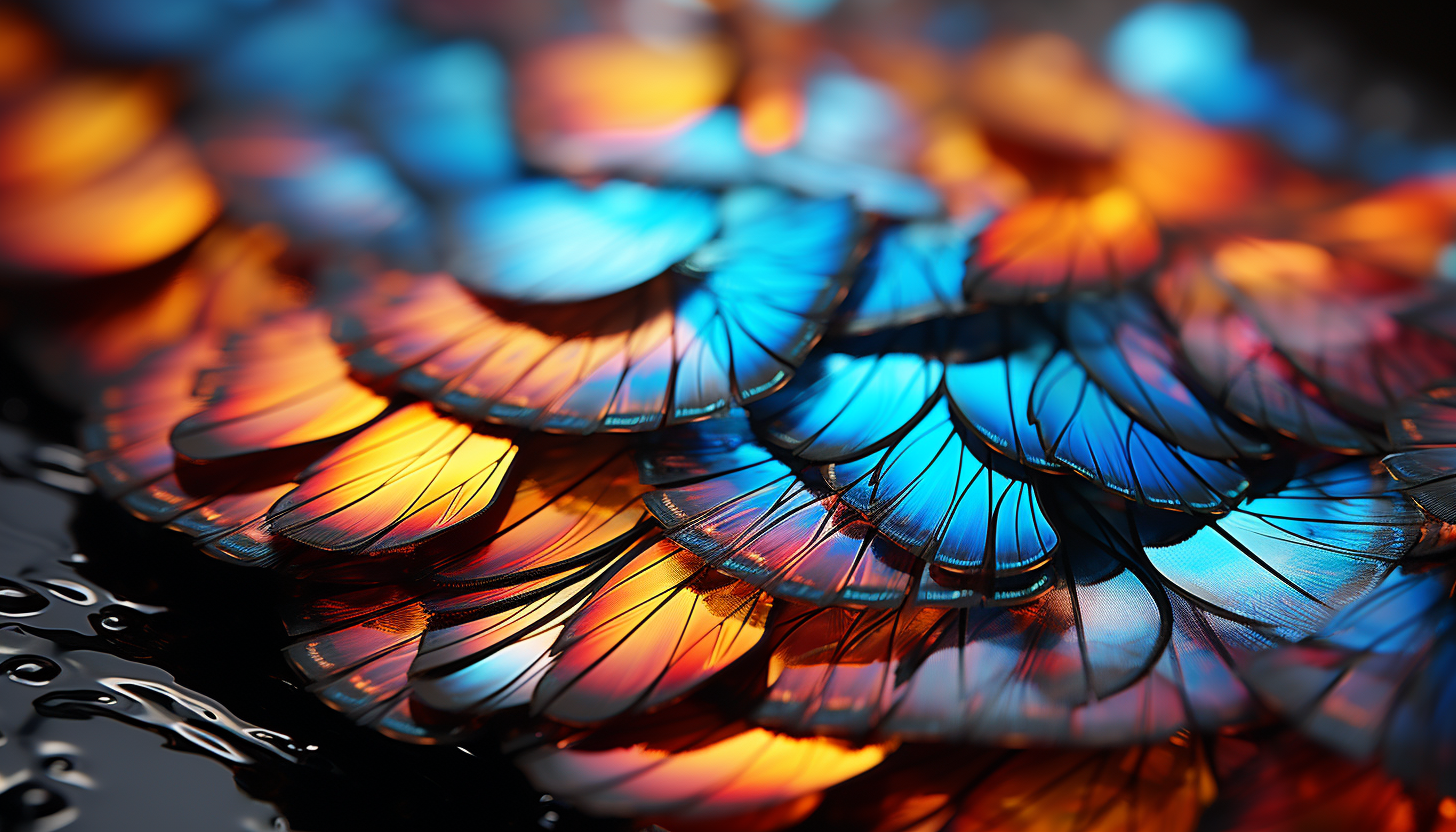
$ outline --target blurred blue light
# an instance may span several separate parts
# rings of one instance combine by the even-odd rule
[[[517,171],[517,160],[510,123],[508,75],[505,66],[494,52],[480,44],[460,42],[409,55],[383,68],[368,82],[360,105],[366,122],[386,151],[409,177],[425,186],[446,191],[470,190],[509,178]]]
[[[1212,3],[1158,3],[1149,4],[1131,13],[1114,29],[1106,45],[1106,62],[1113,77],[1126,88],[1140,94],[1171,100],[1202,120],[1217,124],[1251,124],[1259,121],[1274,109],[1279,96],[1279,84],[1268,71],[1248,59],[1248,34],[1238,15],[1223,5]]]
[[[1330,164],[1336,162],[1345,151],[1348,139],[1346,126],[1334,112],[1310,101],[1291,97],[1272,113],[1269,126],[1276,141],[1288,152],[1301,161],[1312,164]]]
[[[364,3],[320,2],[298,5],[267,16],[234,36],[203,68],[203,85],[220,98],[259,99],[288,104],[303,111],[319,112],[337,107],[365,71],[400,53],[412,43],[411,34]]]
[[[758,4],[783,18],[794,20],[809,20],[825,15],[839,0],[758,0]]]
[[[1377,131],[1364,136],[1357,145],[1355,161],[1361,174],[1378,183],[1388,183],[1421,172],[1423,160],[1422,150],[1403,137],[1388,131]]]
[[[161,59],[197,56],[212,48],[216,41],[239,25],[246,14],[270,5],[274,0],[48,0],[40,7],[68,36],[88,48],[108,55],[133,59]]]

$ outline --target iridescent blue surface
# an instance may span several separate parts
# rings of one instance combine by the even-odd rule
[[[1151,505],[1193,511],[1221,511],[1233,504],[1248,484],[1241,472],[1223,462],[1206,459],[1162,440],[1123,411],[1103,388],[1097,385],[1069,352],[1059,350],[1042,368],[1031,391],[1031,407],[1043,448],[1051,459],[1109,490]]]
[[[943,397],[914,427],[887,450],[854,461],[831,465],[825,475],[831,486],[844,490],[845,501],[864,512],[885,534],[933,563],[960,570],[983,570],[994,573],[1026,571],[1044,563],[1059,539],[1041,511],[1035,490],[1030,483],[992,468],[990,450],[973,438],[969,443],[961,437]]]
[[[658,188],[616,179],[588,189],[563,180],[547,179],[526,182],[475,196],[462,203],[453,213],[449,268],[460,280],[484,295],[533,302],[569,302],[608,295],[643,283],[689,255],[716,233],[720,222],[713,197],[701,191]]]
[[[959,314],[969,308],[962,289],[971,240],[980,225],[991,218],[989,214],[969,223],[933,222],[913,222],[889,228],[880,235],[865,262],[863,271],[841,309],[839,323],[847,332],[868,332],[886,327]]]

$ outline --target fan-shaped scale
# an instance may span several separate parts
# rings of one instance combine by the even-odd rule
[[[643,283],[692,253],[717,232],[719,220],[713,198],[705,192],[651,186],[615,179],[588,189],[565,180],[547,179],[523,182],[484,192],[462,201],[445,221],[450,229],[446,267],[470,288],[488,296],[529,303],[563,303],[603,297]]]

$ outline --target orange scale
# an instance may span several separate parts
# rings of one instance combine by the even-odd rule
[[[309,467],[299,478],[299,486],[275,504],[268,514],[270,530],[319,549],[356,551],[367,554],[409,548],[479,515],[494,503],[518,451],[510,440],[473,432],[468,425],[438,414],[424,402],[406,407],[359,434]]]
[[[507,576],[527,570],[560,570],[584,555],[602,551],[638,536],[646,514],[638,500],[649,488],[640,484],[634,463],[620,442],[605,440],[584,445],[579,442],[562,443],[543,449],[540,443],[532,447],[528,461],[522,463],[521,479],[496,533],[482,546],[438,569],[431,577],[443,583],[460,583]]]
[[[1156,222],[1142,201],[1128,189],[1114,186],[1088,197],[1056,196],[1037,197],[1002,214],[984,230],[969,264],[968,292],[973,298],[993,302],[1020,302],[1041,300],[1072,292],[1114,286],[1137,276],[1155,263],[1162,249]]]
[[[580,580],[597,572],[602,563],[583,564],[574,574],[545,576],[513,585],[483,589],[461,594],[436,596],[428,599],[433,619],[410,670],[413,696],[445,714],[479,715],[528,702],[539,679],[551,663],[551,648],[560,634],[564,621],[578,609],[587,596]]]
[[[365,724],[377,722],[392,703],[409,692],[408,671],[428,618],[422,604],[416,602],[382,611],[359,623],[336,630],[320,633],[290,645],[284,652],[285,658],[299,676],[309,681],[309,688],[329,706]]]
[[[503,399],[508,404],[519,402],[528,409],[543,409],[558,401],[594,370],[610,363],[618,365],[613,369],[621,371],[628,332],[619,332],[598,337],[573,339],[556,343],[549,352],[511,386],[511,394]]]
[[[177,424],[171,435],[174,448],[182,455],[193,460],[216,460],[325,440],[359,428],[383,412],[389,401],[348,377],[348,367],[327,334],[328,319],[316,310],[281,316],[232,339],[224,348],[220,365],[201,372],[195,394],[206,402],[200,411]]]
[[[674,826],[725,819],[809,798],[808,810],[821,791],[872,768],[883,760],[890,747],[883,745],[857,747],[830,739],[790,737],[754,727],[723,739],[672,751],[641,745],[601,751],[583,751],[570,748],[540,748],[524,754],[519,763],[534,784],[591,812],[616,816],[652,817]]]
[[[536,687],[534,710],[560,722],[579,724],[601,722],[628,712],[652,710],[682,697],[748,653],[761,641],[773,599],[753,587],[717,572],[696,557],[668,541],[658,540],[617,572],[568,623],[553,648],[557,658]]]
[[[291,489],[291,484],[281,484],[270,488],[213,497],[190,511],[176,518],[169,526],[195,537],[198,546],[215,557],[251,565],[271,565],[288,553],[291,543],[272,534],[263,527],[267,511],[274,503]]]
[[[19,267],[76,276],[87,276],[133,269],[168,256],[195,238],[215,219],[221,207],[220,197],[186,142],[169,134],[102,176],[58,191],[12,191],[0,198],[0,256]]]
[[[397,372],[400,385],[448,410],[479,420],[522,425],[555,432],[640,431],[662,424],[671,390],[698,392],[691,384],[704,376],[724,389],[700,393],[707,401],[730,399],[728,358],[704,350],[704,339],[687,324],[692,314],[675,314],[676,277],[661,277],[639,287],[598,300],[564,306],[492,304],[473,296],[448,275],[435,274],[416,277],[395,273],[362,282],[344,305],[338,330],[355,368],[380,378]],[[704,314],[719,339],[725,339],[723,315]]]
[[[1094,751],[1050,749],[1024,750],[990,750],[949,759],[941,747],[909,748],[891,757],[884,765],[829,793],[820,817],[829,829],[845,824],[875,832],[934,830],[945,832],[1121,832],[1150,829],[1191,832],[1217,793],[1211,756],[1201,743],[1181,736],[1167,743]]]
[[[466,373],[460,375],[460,384],[449,386],[477,398],[490,399],[509,409],[534,410],[548,403],[525,382],[539,366],[559,357],[557,350],[565,347],[569,351],[572,347],[563,339],[525,326],[513,326],[500,329],[462,343],[448,352],[458,354],[469,353],[483,357]],[[438,362],[426,362],[421,369],[426,373],[444,375],[449,372]],[[548,363],[544,375],[550,376],[551,369]]]
[[[90,405],[87,424],[83,430],[83,444],[88,451],[88,469],[109,494],[119,495],[171,472],[174,456],[166,439],[167,433],[177,421],[196,411],[197,403],[190,397],[196,371],[216,354],[206,338],[197,337],[147,361],[135,372],[98,391]]]
[[[159,81],[153,76],[80,74],[58,78],[35,90],[8,109],[0,125],[0,187],[30,189],[42,193],[80,185],[120,165],[140,151],[166,129],[168,122],[167,102]]]

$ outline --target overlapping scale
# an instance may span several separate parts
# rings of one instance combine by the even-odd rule
[[[202,151],[210,169],[224,187],[235,212],[249,219],[282,225],[297,242],[316,245],[368,246],[407,264],[430,262],[425,253],[431,233],[423,204],[383,158],[352,132],[297,116],[270,115],[245,120],[226,113],[204,125]]]
[[[527,443],[518,462],[519,475],[508,505],[487,536],[461,550],[435,551],[427,562],[433,582],[460,587],[506,582],[515,576],[544,575],[572,570],[583,563],[616,552],[647,525],[647,515],[638,498],[649,489],[638,482],[636,467],[623,442],[611,438],[592,441],[539,437]]]
[[[1060,470],[1062,466],[1045,452],[1032,412],[1032,389],[1046,364],[1058,351],[1050,335],[1039,327],[1028,326],[1003,354],[977,361],[958,362],[948,365],[945,374],[946,393],[956,418],[998,452],[1034,469],[1050,471]]]
[[[1082,551],[1056,559],[1060,580],[1053,591],[1017,612],[984,611],[950,614],[911,651],[914,673],[899,694],[883,729],[896,734],[927,738],[948,736],[974,741],[1078,740],[1078,719],[1072,715],[1076,707],[1107,698],[1142,676],[1166,647],[1168,625],[1157,600],[1158,587],[1151,576],[1131,564],[1120,564],[1103,555]]]
[[[517,464],[522,474],[494,524],[451,540],[451,547],[416,553],[415,562],[365,577],[365,589],[317,584],[295,609],[290,629],[298,639],[287,654],[322,700],[358,721],[407,739],[434,743],[462,735],[499,710],[526,704],[555,658],[550,649],[575,611],[582,608],[602,578],[636,562],[638,569],[672,555],[646,546],[635,548],[646,530],[633,468],[615,439],[585,449],[579,440],[550,440],[527,447]],[[357,581],[359,571],[347,562],[319,565],[311,574]],[[640,626],[664,626],[650,609],[629,611]],[[674,696],[711,675],[711,668],[695,678],[678,677]],[[636,691],[626,688],[616,706],[627,711],[637,702]],[[615,606],[595,618],[600,623],[623,611]],[[669,598],[682,587],[659,587]],[[580,649],[610,648],[598,640]],[[671,571],[642,576],[653,581]]]
[[[1249,483],[1238,469],[1226,463],[1201,457],[1162,439],[1124,412],[1068,351],[1058,351],[1042,367],[1031,390],[1031,409],[1042,445],[1048,457],[1102,487],[1149,505],[1198,512],[1220,512],[1234,504]]]
[[[1384,457],[1384,465],[1397,482],[1400,489],[1429,513],[1446,522],[1456,521],[1456,487],[1452,486],[1456,478],[1456,447],[1439,447],[1400,452]]]
[[[1249,499],[1226,515],[1189,534],[1161,540],[1165,533],[1144,527],[1140,533],[1150,563],[1169,584],[1196,600],[1268,629],[1285,638],[1298,638],[1316,631],[1335,611],[1370,591],[1401,560],[1445,545],[1450,534],[1397,490],[1380,465],[1364,460],[1355,460],[1304,472],[1279,489]]]
[[[193,394],[203,402],[199,410],[176,424],[171,433],[172,447],[185,458],[196,461],[218,460],[301,445],[340,436],[365,425],[385,410],[388,399],[349,379],[347,366],[328,334],[328,318],[315,310],[285,315],[232,338],[222,349],[218,365],[201,370]]]
[[[874,832],[979,832],[996,829],[1059,832],[1119,832],[1135,828],[1191,832],[1217,793],[1218,758],[1203,741],[1184,739],[1105,751],[969,748],[953,766],[933,747],[907,747],[891,755],[882,765],[827,792],[822,810],[812,820],[820,827]]]
[[[1344,608],[1306,641],[1259,656],[1248,670],[1251,681],[1263,697],[1299,725],[1306,734],[1362,763],[1379,756],[1394,776],[1445,793],[1451,790],[1456,767],[1446,746],[1454,729],[1448,707],[1451,665],[1456,659],[1450,638],[1453,623],[1452,574],[1449,568],[1407,568],[1393,571],[1373,592]]]
[[[113,497],[137,494],[173,472],[173,457],[168,438],[173,426],[204,406],[194,395],[199,373],[217,361],[226,338],[244,333],[273,316],[294,316],[302,301],[295,286],[272,269],[271,260],[278,253],[270,235],[220,229],[201,240],[191,256],[153,290],[120,306],[113,321],[86,315],[66,330],[88,354],[78,359],[71,390],[87,413],[81,442],[90,455],[90,469]],[[125,338],[113,336],[133,327],[139,330]],[[139,502],[130,506],[147,516]]]
[[[1163,301],[1176,321],[1243,314],[1259,330],[1265,340],[1306,377],[1335,405],[1367,421],[1382,422],[1395,403],[1456,371],[1456,344],[1403,322],[1402,313],[1433,300],[1429,286],[1346,259],[1340,259],[1313,245],[1290,241],[1239,239],[1219,245],[1207,259],[1185,258],[1161,275]],[[1182,339],[1216,337],[1214,332],[1190,331],[1184,326]],[[1189,346],[1189,353],[1219,349],[1211,345]]]
[[[804,817],[818,804],[818,792],[873,767],[884,758],[888,747],[880,745],[857,747],[827,738],[796,738],[757,728],[716,729],[690,730],[667,735],[662,743],[625,744],[619,747],[595,748],[566,743],[528,750],[519,763],[533,782],[598,814],[657,818],[666,823],[721,823],[725,829],[774,829]]]
[[[1172,349],[1171,336],[1144,302],[1129,294],[1112,300],[1086,300],[1070,305],[1066,311],[1067,345],[1091,377],[1140,423],[1164,439],[1208,459],[1262,458],[1272,454],[1270,445],[1223,418],[1215,405],[1204,400],[1178,376],[1181,367]]]
[[[82,445],[88,452],[88,472],[102,484],[103,490],[135,514],[153,522],[162,523],[193,536],[205,551],[227,560],[266,566],[283,560],[293,544],[275,537],[261,524],[268,507],[291,488],[287,481],[298,471],[294,463],[276,458],[260,464],[210,470],[179,460],[169,441],[173,426],[199,411],[205,404],[192,396],[198,374],[219,358],[219,330],[208,328],[147,358],[111,386],[102,388],[89,404]]]
[[[396,699],[370,702],[376,712],[385,706],[402,717],[407,711],[435,717],[446,735],[478,723],[498,711],[527,704],[538,681],[550,665],[549,650],[567,620],[589,596],[589,586],[583,581],[599,573],[605,562],[601,559],[581,565],[573,573],[532,579],[501,586],[424,598],[431,620],[411,650]],[[440,728],[421,724],[412,738],[428,741],[441,733]],[[368,700],[380,699],[364,691]]]
[[[528,704],[547,717],[579,724],[597,724],[624,714],[658,710],[703,685],[758,644],[772,602],[760,593],[710,569],[692,555],[638,528],[620,538],[616,551],[563,563],[557,571],[527,570],[500,573],[498,585],[441,587],[433,581],[322,593],[297,608],[292,629],[299,638],[287,655],[326,703],[363,722],[411,740],[434,742],[467,732],[498,711]]]
[[[357,722],[410,741],[439,742],[469,732],[495,711],[529,702],[531,688],[546,666],[546,650],[578,593],[581,574],[564,578],[557,576],[472,592],[463,600],[480,610],[472,629],[478,654],[473,662],[440,680],[416,680],[416,664],[429,656],[421,645],[449,629],[437,623],[444,607],[461,599],[430,592],[428,587],[395,584],[321,593],[295,605],[289,631],[297,640],[284,653],[288,661],[323,702]]]
[[[207,472],[177,458],[170,444],[171,426],[198,411],[203,404],[191,396],[197,375],[220,354],[201,334],[142,363],[124,383],[103,390],[88,415],[82,443],[88,451],[88,470],[109,494],[136,515],[190,534],[205,551],[226,560],[255,565],[272,565],[284,561],[296,546],[286,539],[275,536],[264,525],[267,509],[293,487],[288,482],[298,469],[283,459]]]
[[[526,181],[472,197],[454,208],[446,266],[466,285],[487,296],[528,303],[553,303],[585,300],[613,294],[645,282],[691,254],[716,233],[719,221],[713,200],[707,193],[683,189],[661,189],[622,180],[612,180],[588,189],[564,180]]]
[[[629,563],[658,563],[664,555],[655,549],[639,558],[632,548],[645,532],[631,465],[623,469],[620,443],[612,441],[586,455],[576,442],[525,451],[521,480],[494,530],[485,530],[457,551],[435,552],[413,568],[383,573],[382,582],[359,590],[320,585],[295,609],[291,630],[298,639],[287,654],[325,702],[362,722],[415,741],[440,741],[471,729],[497,710],[526,704],[554,659],[549,650],[571,616],[590,596],[595,578]],[[636,701],[634,690],[625,690],[618,705],[626,710]],[[651,611],[638,613],[637,623],[657,625]],[[692,683],[679,677],[677,695]],[[338,576],[351,575],[346,565]]]
[[[767,458],[752,467],[697,482],[667,487],[647,496],[647,504],[672,539],[720,569],[776,595],[819,605],[837,604],[894,606],[914,590],[921,563],[880,534],[854,510],[841,506],[837,497],[810,489],[786,464]]]
[[[943,327],[932,324],[827,346],[817,359],[810,360],[784,389],[751,407],[752,416],[763,425],[769,439],[801,458],[819,462],[857,457],[879,446],[914,422],[937,397],[946,368],[941,356],[946,347],[947,336]]]
[[[1061,500],[1055,510],[1067,537],[1052,558],[1058,577],[1055,589],[1005,610],[946,611],[910,604],[891,610],[810,610],[785,617],[774,632],[774,658],[769,670],[769,689],[754,718],[781,729],[856,736],[887,735],[936,740],[951,736],[976,742],[1117,744],[1160,740],[1185,729],[1214,730],[1253,721],[1258,711],[1238,672],[1250,656],[1275,644],[1266,633],[1233,616],[1199,606],[1163,586],[1125,532],[1078,500]]]
[[[883,232],[866,258],[863,269],[839,313],[838,325],[848,334],[866,333],[892,326],[911,324],[923,320],[957,315],[969,310],[963,292],[964,274],[975,224],[921,221],[894,226]]]
[[[772,192],[752,191],[723,201],[725,232],[680,266],[638,287],[593,301],[566,305],[494,305],[472,297],[449,276],[388,274],[374,280],[350,280],[337,315],[336,335],[351,351],[350,362],[370,375],[395,375],[402,386],[466,417],[562,432],[641,431],[722,413],[732,405],[765,396],[785,383],[822,333],[844,286],[838,271],[849,247],[852,219],[844,203],[804,203]],[[780,216],[794,217],[804,228],[804,237],[777,235],[773,222]]]
[[[1162,249],[1156,221],[1134,193],[1117,185],[1085,198],[1070,195],[1036,197],[999,215],[981,232],[967,264],[966,295],[973,301],[1000,303],[1024,303],[1122,285],[1136,279],[1153,266]]]
[[[661,540],[618,570],[566,626],[551,650],[556,659],[535,688],[535,710],[563,723],[597,723],[625,712],[651,710],[677,698],[751,651],[762,640],[773,599],[751,586],[722,574],[671,543]]]
[[[298,477],[299,486],[279,500],[269,511],[268,522],[273,531],[319,549],[368,553],[410,548],[480,514],[496,500],[520,448],[510,439],[474,432],[469,425],[436,413],[428,403],[420,402],[393,413],[308,466]]]
[[[879,531],[931,563],[948,569],[996,574],[1023,572],[1044,564],[1059,538],[1042,514],[1035,489],[1022,472],[1003,473],[994,463],[993,454],[977,442],[963,439],[943,398],[912,429],[886,450],[857,460],[829,465],[823,474],[830,488],[843,493],[843,500],[864,513]]]
[[[1023,489],[1009,508],[1004,498],[1017,485],[987,476],[985,488],[1000,487],[996,495],[973,501],[964,513],[942,493],[941,517],[916,517],[907,505],[890,502],[877,506],[869,483],[856,474],[830,486],[819,472],[794,468],[757,443],[745,421],[739,417],[682,427],[639,454],[644,480],[660,487],[645,498],[648,509],[662,522],[671,538],[715,566],[777,596],[820,606],[838,605],[892,608],[913,597],[930,606],[1015,602],[1047,591],[1051,581],[1040,571],[1001,584],[991,579],[994,572],[1019,573],[1045,560],[1041,547],[1056,540],[1035,508],[1035,497]],[[923,533],[923,524],[955,523],[947,546]],[[858,501],[895,520],[876,521],[853,506]],[[922,550],[931,567],[902,547],[902,540]],[[977,494],[974,480],[967,477],[964,494]],[[938,475],[955,477],[948,468]],[[984,562],[992,572],[979,571]]]
[[[395,19],[391,4],[310,3],[224,10],[209,2],[174,17],[175,31],[118,21],[117,54],[185,55],[195,61],[204,152],[236,213],[281,224],[318,293],[315,305],[182,281],[117,317],[76,315],[78,332],[101,320],[87,440],[94,477],[132,512],[187,533],[214,556],[287,569],[296,591],[286,659],[319,698],[357,722],[414,742],[462,742],[504,710],[525,721],[514,750],[537,785],[581,809],[688,828],[777,829],[806,820],[834,784],[851,780],[816,819],[829,827],[897,829],[1194,827],[1222,784],[1271,780],[1246,808],[1204,816],[1209,828],[1278,825],[1277,786],[1304,794],[1332,780],[1242,763],[1256,751],[1233,733],[1268,720],[1266,705],[1349,754],[1381,753],[1401,776],[1447,791],[1449,569],[1413,563],[1456,540],[1456,451],[1441,380],[1456,373],[1456,333],[1435,280],[1450,267],[1450,184],[1436,177],[1365,196],[1289,168],[1249,137],[1214,129],[1118,90],[1063,36],[992,37],[960,60],[940,51],[970,25],[914,8],[820,16],[816,2],[643,10],[550,26],[539,11],[409,6],[422,19],[485,22],[512,68],[479,40],[446,40]],[[1,19],[0,70],[0,146],[0,257],[31,272],[104,273],[141,266],[186,246],[216,214],[217,196],[165,121],[152,77],[53,75],[48,44],[12,34]],[[1401,820],[1451,814],[1361,770],[1349,792]],[[939,38],[879,52],[864,22]],[[1005,751],[1037,744],[1124,747],[1116,751]],[[902,741],[924,741],[863,778]],[[1146,290],[1167,242],[1174,261]],[[1225,236],[1297,234],[1299,242]]]
[[[1181,251],[1159,278],[1155,294],[1162,309],[1175,323],[1183,353],[1205,390],[1233,412],[1253,424],[1306,443],[1349,454],[1371,453],[1383,448],[1384,440],[1335,408],[1313,380],[1299,369],[1255,320],[1221,294],[1193,254]]]

